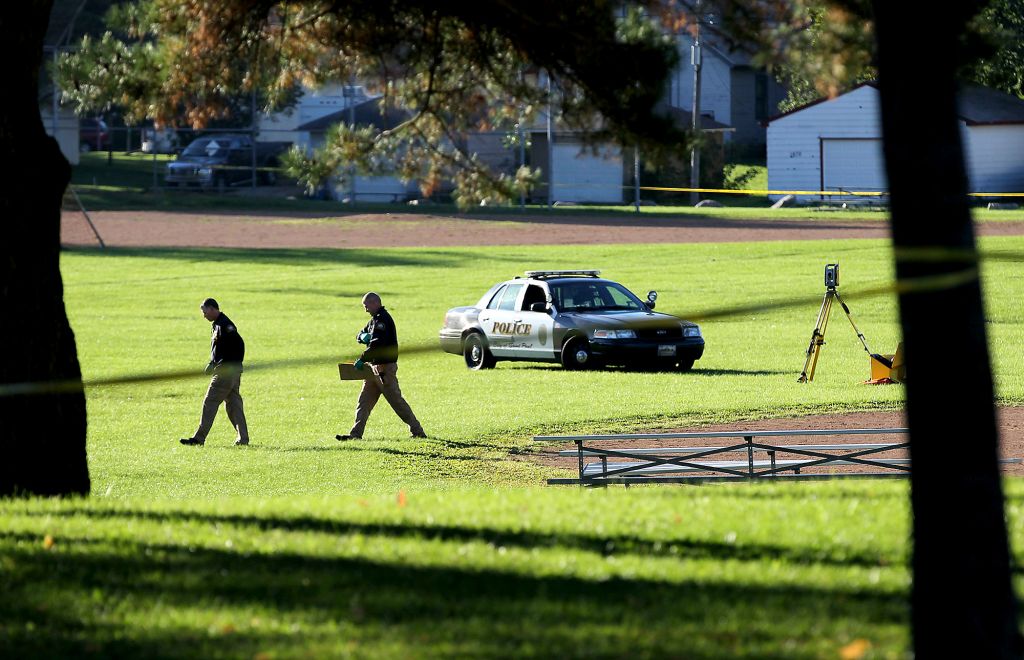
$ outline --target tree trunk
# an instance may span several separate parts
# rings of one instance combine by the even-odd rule
[[[4,234],[0,244],[0,343],[4,352],[0,360],[0,496],[88,494],[90,486],[86,457],[86,407],[74,337],[63,304],[63,286],[59,268],[60,244],[60,218],[63,193],[70,178],[70,167],[54,140],[46,135],[39,112],[38,77],[46,27],[52,2],[5,3],[0,11],[0,61],[5,62],[5,100],[0,106],[0,161],[5,164],[0,183],[0,229]],[[23,394],[11,384],[58,382],[78,383],[67,391]]]
[[[914,650],[917,658],[956,657],[999,658],[1021,657],[1021,651],[998,464],[998,437],[977,256],[967,194],[967,183],[956,102],[956,68],[961,59],[960,36],[968,19],[982,3],[969,2],[921,11],[919,4],[874,0],[879,55],[879,83],[885,159],[891,197],[892,230],[898,282],[904,287],[921,283],[921,290],[901,290],[899,301],[908,375],[906,401],[912,458],[911,499],[913,514],[913,583],[911,601]],[[912,31],[925,39],[911,49],[906,42]]]

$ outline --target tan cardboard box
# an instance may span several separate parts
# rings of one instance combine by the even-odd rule
[[[365,365],[362,370],[356,370],[353,363],[338,363],[340,378],[342,380],[365,380],[367,374],[370,372],[369,365]]]

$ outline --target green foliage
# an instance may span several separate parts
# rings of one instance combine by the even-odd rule
[[[324,149],[312,157],[292,158],[293,165],[307,167],[300,176],[313,189],[324,182],[323,172],[384,171],[418,182],[426,195],[452,181],[456,200],[461,206],[512,199],[535,182],[539,174],[523,168],[515,172],[493,172],[465,147],[465,133],[476,129],[512,131],[516,125],[533,120],[540,109],[554,106],[560,127],[583,131],[596,140],[613,138],[643,146],[648,157],[668,153],[682,137],[666,118],[652,114],[676,55],[674,46],[652,16],[634,7],[617,18],[617,3],[538,0],[490,7],[485,12],[468,5],[422,6],[416,3],[350,4],[314,0],[290,2],[225,2],[221,0],[144,0],[111,14],[111,25],[119,34],[84,40],[78,52],[64,56],[59,67],[65,92],[85,109],[119,103],[134,120],[150,117],[163,124],[183,119],[196,127],[225,116],[239,93],[259,89],[270,106],[278,106],[302,83],[313,86],[330,81],[360,80],[381,94],[381,111],[398,108],[408,111],[411,118],[385,131],[341,128],[332,132]]]
[[[853,11],[844,3],[831,2],[827,0],[804,0],[795,3],[790,25],[774,30],[774,35],[785,34],[788,38],[788,47],[779,54],[776,64],[776,77],[787,88],[787,96],[779,103],[778,112],[788,112],[824,97],[834,97],[863,82],[875,79],[873,22],[861,12]]]
[[[964,70],[964,77],[968,80],[1024,98],[1024,44],[1021,39],[1024,34],[1024,4],[1019,0],[993,0],[974,20],[972,26],[979,57]]]
[[[741,164],[727,164],[723,169],[724,178],[723,187],[728,189],[741,190],[747,189],[756,190],[767,190],[767,167]]]
[[[788,112],[824,97],[834,97],[858,84],[877,78],[874,62],[874,24],[871,10],[866,3],[823,0],[801,0],[792,5],[789,20],[768,31],[767,36],[779,43],[787,43],[785,48],[774,48],[774,57],[763,51],[760,58],[774,62],[776,76],[787,88],[787,96],[779,105],[779,112]],[[968,62],[959,73],[962,80],[1000,90],[1024,98],[1024,48],[1021,37],[1024,32],[1024,5],[1018,0],[994,0],[971,20],[963,38],[963,48]]]

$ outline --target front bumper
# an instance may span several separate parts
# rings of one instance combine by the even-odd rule
[[[656,341],[638,339],[628,340],[619,339],[613,340],[592,339],[590,345],[594,356],[603,362],[613,364],[661,364],[700,359],[703,354],[705,345],[703,338],[687,338]]]
[[[208,186],[212,184],[213,176],[212,169],[195,167],[177,167],[173,168],[168,168],[165,174],[165,183],[178,184]]]

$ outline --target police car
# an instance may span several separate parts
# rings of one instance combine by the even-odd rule
[[[563,270],[559,271],[527,271],[524,276],[496,284],[473,306],[452,308],[448,311],[440,335],[441,346],[448,353],[462,355],[468,368],[476,370],[493,368],[498,360],[557,362],[569,369],[580,369],[607,364],[660,367],[689,370],[704,352],[704,340],[698,325],[654,310],[657,293],[651,290],[645,302],[620,284],[600,277],[598,270]]]

